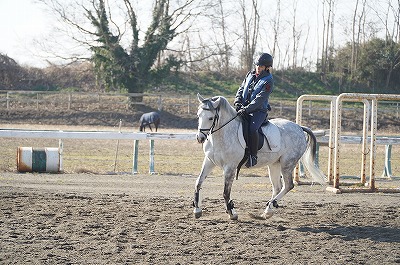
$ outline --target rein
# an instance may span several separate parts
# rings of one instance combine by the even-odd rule
[[[219,119],[219,113],[218,115],[219,108],[216,108],[216,113],[214,117],[213,122],[210,128],[208,129],[199,129],[200,132],[207,137],[212,134],[218,131],[224,127],[238,116],[237,114],[232,118],[224,124],[217,129],[214,130],[215,126]],[[203,108],[203,110],[207,110],[211,111],[211,109],[205,108]],[[203,132],[208,132],[207,134]]]

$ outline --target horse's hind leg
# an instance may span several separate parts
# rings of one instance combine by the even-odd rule
[[[270,218],[273,214],[273,210],[278,207],[278,201],[282,199],[283,196],[287,194],[290,190],[294,188],[293,178],[292,173],[295,166],[295,164],[291,163],[287,164],[281,168],[281,169],[283,185],[279,192],[274,196],[272,198],[267,204],[266,208],[263,214],[262,213],[262,217],[266,218]],[[275,176],[276,179],[279,176]]]
[[[200,200],[200,193],[201,187],[208,174],[210,173],[215,166],[212,162],[212,161],[205,157],[203,161],[202,169],[196,181],[195,188],[194,198],[193,203],[194,210],[193,211],[195,218],[199,218],[202,214],[202,210],[200,206],[201,201]]]
[[[231,220],[237,220],[238,216],[234,208],[234,204],[232,200],[230,198],[231,190],[235,174],[235,169],[231,168],[233,169],[225,169],[224,172],[225,181],[224,188],[224,194],[223,194],[226,206],[226,211],[229,215]]]
[[[272,186],[272,198],[274,198],[282,189],[281,170],[281,168],[280,163],[275,163],[269,166],[269,176]]]

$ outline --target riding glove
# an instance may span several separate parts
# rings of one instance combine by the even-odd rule
[[[239,102],[234,104],[236,111],[238,111],[243,108],[243,107],[242,103]]]
[[[245,116],[246,114],[246,109],[245,108],[241,108],[238,112],[237,110],[237,115],[240,116]]]

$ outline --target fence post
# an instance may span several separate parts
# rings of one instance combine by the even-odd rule
[[[39,93],[37,93],[36,102],[36,107],[38,111],[39,108]]]
[[[70,110],[71,109],[72,97],[71,93],[68,93],[68,110]]]
[[[188,101],[187,102],[188,104],[187,109],[187,113],[190,114],[190,93],[188,96]]]
[[[137,174],[138,172],[138,152],[139,144],[139,140],[134,140],[134,148],[133,159],[133,163],[132,174]]]
[[[9,109],[9,104],[10,106],[9,102],[10,100],[9,93],[8,91],[6,97],[7,109]]]
[[[159,95],[159,99],[158,97],[157,103],[158,107],[157,107],[159,111],[162,111],[163,107],[162,106],[162,95]]]
[[[149,161],[149,172],[151,175],[156,174],[154,170],[154,141],[152,138],[150,141]]]
[[[63,150],[64,146],[63,143],[63,139],[60,138],[59,141],[59,171],[62,172],[63,172]],[[59,130],[59,132],[64,132],[61,130]]]

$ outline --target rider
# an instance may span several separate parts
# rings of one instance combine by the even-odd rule
[[[268,100],[270,95],[273,90],[273,78],[270,70],[273,64],[273,59],[271,55],[267,53],[262,53],[255,62],[255,70],[248,72],[236,94],[234,104],[238,115],[244,117],[249,121],[248,138],[248,145],[250,153],[248,161],[246,163],[246,167],[251,167],[257,164],[257,155],[259,138],[258,134],[258,130],[269,114],[266,112],[271,109]]]

